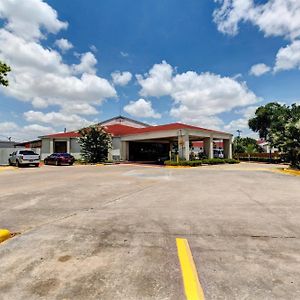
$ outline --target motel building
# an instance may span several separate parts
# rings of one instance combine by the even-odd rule
[[[173,123],[162,125],[153,126],[121,116],[119,116],[100,123],[97,125],[104,127],[107,132],[111,134],[112,138],[112,149],[109,150],[108,160],[125,161],[153,162],[163,158],[167,158],[176,153],[181,159],[190,160],[191,153],[198,152],[202,152],[209,158],[213,158],[216,147],[222,150],[222,154],[224,158],[232,158],[232,134],[180,123]],[[42,159],[53,153],[63,152],[67,152],[73,155],[76,159],[80,159],[80,146],[78,142],[79,133],[75,131],[47,135],[40,137],[42,141],[41,156]]]

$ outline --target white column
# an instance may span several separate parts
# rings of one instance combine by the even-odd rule
[[[184,136],[184,157],[188,162],[190,159],[190,155],[189,140],[189,135],[187,131]]]
[[[54,151],[54,140],[52,139],[50,139],[50,149],[49,150],[51,155]]]
[[[178,135],[178,155],[180,159],[184,159],[185,158],[184,155],[184,139],[182,135]]]
[[[207,156],[209,159],[213,158],[213,138],[211,137],[209,137],[204,139],[204,151]]]
[[[67,153],[71,153],[71,144],[70,139],[71,138],[67,139]]]
[[[125,142],[127,141],[123,142],[120,143],[122,143],[121,146],[122,144],[121,153],[121,159],[125,161],[128,161],[129,159],[129,142]]]
[[[224,158],[232,159],[232,138],[228,139],[223,139],[224,151]]]

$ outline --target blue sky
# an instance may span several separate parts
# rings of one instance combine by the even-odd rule
[[[247,120],[259,105],[272,101],[279,101],[289,104],[300,101],[299,67],[300,63],[300,5],[297,0],[245,1],[241,6],[237,0],[224,1],[200,0],[179,1],[169,0],[130,0],[81,1],[67,0],[29,0],[22,4],[16,0],[10,0],[0,6],[1,29],[0,34],[0,59],[12,65],[9,88],[0,88],[0,139],[10,136],[18,140],[32,138],[41,134],[60,131],[66,128],[70,130],[120,114],[153,124],[179,121],[234,132],[239,129],[248,135]]]

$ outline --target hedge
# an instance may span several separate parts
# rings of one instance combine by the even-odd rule
[[[261,157],[239,157],[239,160],[246,161],[260,162],[269,163],[281,163],[282,161],[282,159],[280,158],[273,158],[269,159],[271,158]]]
[[[167,166],[188,166],[193,167],[200,166],[203,164],[213,165],[222,164],[234,164],[239,163],[239,161],[234,159],[228,159],[215,158],[211,159],[196,160],[188,161],[178,161],[180,162],[172,161],[166,161],[163,163]]]

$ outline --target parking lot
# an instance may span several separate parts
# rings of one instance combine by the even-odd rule
[[[180,237],[188,240],[206,299],[300,299],[300,197],[300,178],[276,172],[277,166],[269,165],[241,163],[242,164],[181,169],[133,165],[91,166],[74,166],[68,167],[44,166],[40,168],[12,168],[0,171],[0,227],[19,234],[0,244],[0,299],[185,299],[181,270],[177,254],[176,239]]]

